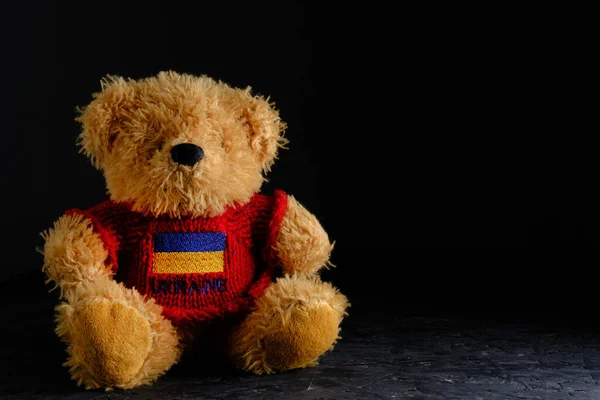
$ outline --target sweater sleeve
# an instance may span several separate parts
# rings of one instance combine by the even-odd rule
[[[264,254],[265,261],[270,265],[277,265],[279,262],[274,248],[277,236],[284,216],[286,211],[288,196],[283,190],[275,190],[272,196],[273,202],[271,206],[270,218],[266,235]]]
[[[253,218],[254,222],[253,227],[253,236],[260,248],[260,255],[262,259],[262,268],[259,270],[254,283],[249,290],[248,293],[251,297],[256,298],[260,297],[264,291],[272,282],[280,265],[274,249],[275,242],[287,205],[287,194],[280,190],[275,190],[271,196],[257,195],[251,202]]]
[[[80,215],[91,221],[92,227],[95,233],[99,236],[103,243],[108,254],[105,264],[106,266],[111,268],[112,272],[116,273],[118,268],[117,255],[119,248],[119,238],[115,230],[107,222],[103,221],[102,214],[103,216],[102,210],[107,209],[107,203],[103,203],[100,205],[87,210],[73,209],[66,212],[66,215]]]

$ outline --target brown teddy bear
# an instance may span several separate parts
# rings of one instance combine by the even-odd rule
[[[67,344],[68,366],[74,380],[88,388],[131,388],[154,381],[178,361],[183,350],[216,321],[233,321],[224,341],[223,352],[237,369],[262,374],[310,366],[336,342],[348,304],[346,298],[317,275],[328,262],[332,245],[317,219],[292,197],[278,190],[271,195],[257,193],[280,148],[287,142],[282,136],[285,126],[271,103],[247,89],[236,89],[208,78],[162,71],[158,76],[136,81],[111,76],[102,82],[102,89],[77,119],[84,127],[79,139],[83,151],[104,174],[111,199],[88,210],[69,210],[44,235],[44,271],[60,290],[63,301],[57,308],[57,334]]]

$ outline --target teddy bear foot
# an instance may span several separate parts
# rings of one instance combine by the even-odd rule
[[[65,365],[69,367],[73,378],[89,389],[102,387],[108,389],[116,387],[126,389],[149,383],[165,372],[179,357],[178,339],[174,329],[160,314],[160,307],[153,303],[145,303],[139,294],[107,280],[103,284],[89,285],[85,288],[79,288],[77,293],[67,296],[70,301],[62,304],[58,307],[58,322],[57,333],[68,345],[69,358]]]
[[[335,310],[327,304],[322,305],[298,306],[291,310],[289,317],[286,321],[281,321],[273,326],[274,331],[266,335],[263,340],[265,364],[274,370],[281,371],[315,365],[317,358],[332,347],[338,336],[339,319]]]
[[[233,334],[230,341],[230,352],[235,364],[240,369],[258,374],[265,374],[316,365],[318,358],[327,351],[332,349],[339,336],[340,324],[348,304],[345,297],[329,284],[322,282],[315,277],[310,278],[294,276],[287,276],[280,279],[266,290],[264,295],[257,301],[256,308],[242,323]]]
[[[110,386],[116,386],[125,385],[137,375],[149,353],[152,344],[150,324],[138,311],[131,307],[121,303],[116,303],[105,299],[87,302],[73,312],[74,324],[80,328],[74,344],[74,355],[96,380]]]

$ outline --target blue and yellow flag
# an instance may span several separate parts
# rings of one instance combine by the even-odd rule
[[[224,251],[226,247],[226,233],[222,232],[204,232],[202,233],[158,233],[153,235],[154,250],[152,272],[166,274],[208,273],[213,272],[224,272]]]

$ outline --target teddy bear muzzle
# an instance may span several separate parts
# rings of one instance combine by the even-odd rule
[[[202,148],[196,145],[189,143],[184,143],[176,145],[172,148],[170,152],[172,160],[177,163],[183,165],[188,166],[192,166],[199,162],[204,156],[204,152]]]

